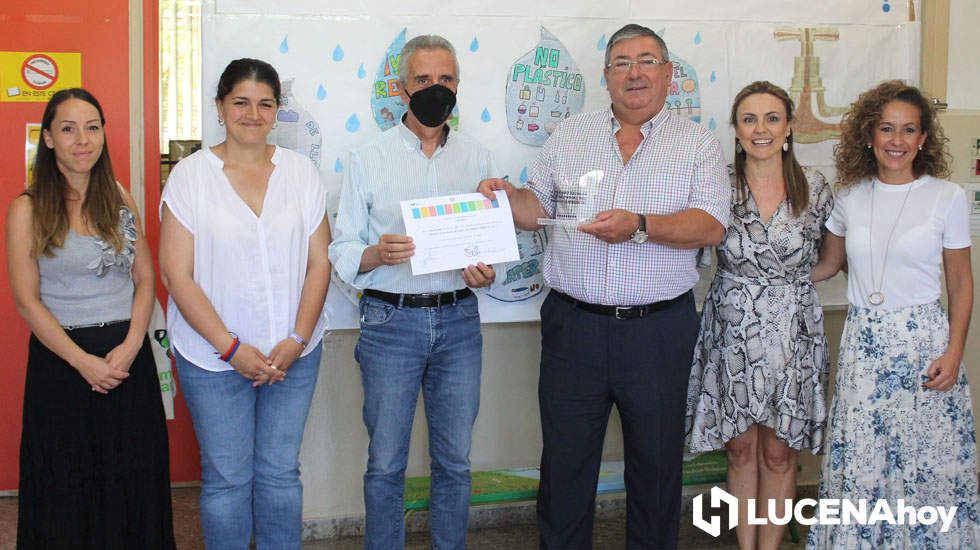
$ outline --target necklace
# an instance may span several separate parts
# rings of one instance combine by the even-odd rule
[[[871,271],[871,282],[873,286],[872,292],[868,296],[868,302],[875,306],[879,306],[885,302],[885,297],[882,291],[883,281],[884,275],[887,269],[887,263],[891,240],[909,197],[913,183],[909,183],[906,193],[899,211],[887,238],[882,268],[876,286],[875,283],[874,255],[872,250],[873,240],[873,233],[875,186],[877,178],[872,179],[872,185],[870,207],[869,232],[869,260]]]

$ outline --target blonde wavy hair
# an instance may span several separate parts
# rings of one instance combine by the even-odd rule
[[[835,164],[838,178],[837,189],[849,188],[863,180],[877,175],[878,169],[873,149],[868,148],[880,119],[885,105],[892,101],[902,101],[917,108],[920,113],[920,129],[927,134],[922,148],[915,156],[912,167],[914,176],[919,177],[926,174],[939,178],[947,178],[950,172],[949,168],[950,156],[946,148],[947,140],[939,123],[932,103],[915,87],[898,80],[890,80],[862,93],[841,120],[842,131],[840,141],[834,148]]]

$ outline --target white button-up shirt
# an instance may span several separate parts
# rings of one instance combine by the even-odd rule
[[[164,189],[160,209],[165,203],[177,220],[194,235],[194,280],[201,288],[228,329],[266,355],[294,330],[302,289],[305,281],[310,237],[325,219],[327,192],[314,165],[305,157],[287,149],[277,148],[271,160],[275,166],[269,181],[261,213],[258,218],[233,189],[223,170],[223,162],[207,147],[176,164]],[[232,370],[231,365],[221,360],[212,345],[193,329],[170,297],[167,316],[170,341],[184,357],[201,368],[212,371]],[[303,354],[311,352],[321,339],[326,319],[321,315]]]

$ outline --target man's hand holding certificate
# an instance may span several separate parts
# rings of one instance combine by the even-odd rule
[[[504,191],[496,191],[496,199],[490,199],[479,193],[474,193],[401,201],[401,207],[407,235],[411,237],[416,247],[411,259],[412,274],[417,275],[462,268],[480,263],[488,264],[514,261],[520,258],[509,201]]]

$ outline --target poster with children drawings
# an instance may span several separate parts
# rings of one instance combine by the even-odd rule
[[[513,64],[508,72],[506,88],[506,111],[508,128],[512,136],[520,142],[531,146],[542,146],[558,123],[581,111],[585,101],[585,83],[581,72],[571,54],[562,42],[544,27],[540,27],[540,41]]]

